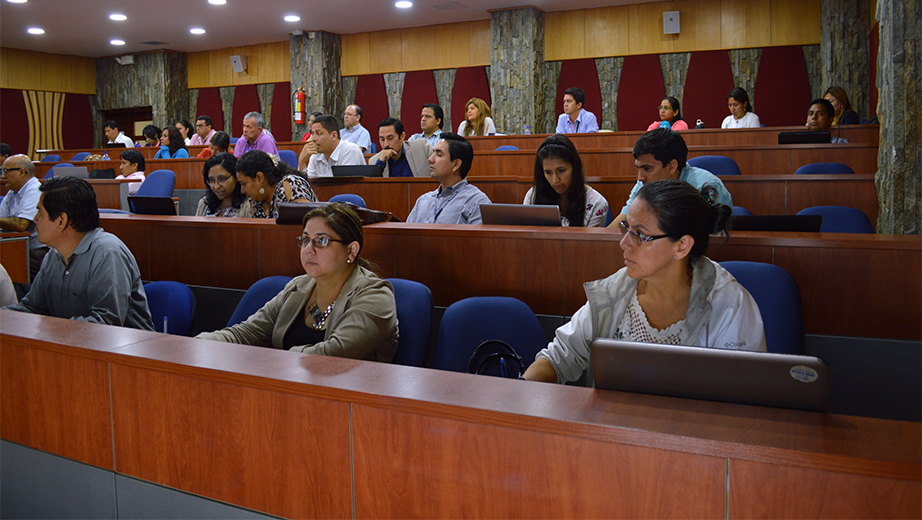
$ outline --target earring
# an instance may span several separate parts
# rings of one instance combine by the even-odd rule
[[[350,257],[348,260],[347,258],[347,263],[351,264],[352,260]]]
[[[260,187],[259,192],[260,194],[264,194],[265,192],[265,191],[264,187]]]
[[[675,255],[674,258],[674,260],[677,260],[677,255]]]

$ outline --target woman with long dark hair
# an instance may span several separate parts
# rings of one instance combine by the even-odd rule
[[[313,191],[309,180],[298,171],[289,166],[277,156],[268,154],[260,150],[247,151],[236,163],[236,177],[244,192],[253,202],[253,218],[277,218],[279,204],[286,202],[316,202],[317,198]]]
[[[650,131],[662,126],[666,123],[666,127],[675,130],[688,130],[688,125],[684,120],[681,113],[681,105],[677,98],[669,96],[662,99],[658,108],[660,120],[653,122],[646,131]]]
[[[162,130],[161,139],[161,147],[153,159],[189,158],[188,152],[185,143],[179,130],[175,127],[167,127]]]
[[[251,202],[243,192],[235,177],[237,160],[231,153],[216,153],[204,163],[203,174],[204,180],[208,190],[200,200],[195,215],[200,216],[233,217],[250,217],[252,212]]]

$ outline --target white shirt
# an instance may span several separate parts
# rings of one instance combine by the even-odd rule
[[[108,141],[108,144],[120,143],[124,145],[129,148],[133,148],[135,145],[134,141],[130,138],[126,136],[123,132],[120,132],[113,142],[113,140]]]
[[[347,141],[340,140],[336,148],[329,157],[322,153],[316,153],[311,156],[307,167],[305,171],[309,177],[332,177],[332,166],[337,165],[361,165],[365,164],[364,157],[362,150],[358,145]]]
[[[727,116],[722,123],[721,128],[725,129],[748,128],[757,128],[761,127],[760,118],[752,112],[747,112],[743,117],[738,120],[732,115]]]

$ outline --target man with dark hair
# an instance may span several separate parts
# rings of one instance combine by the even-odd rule
[[[443,110],[439,105],[432,103],[427,103],[423,105],[421,116],[421,126],[422,132],[411,136],[407,141],[413,141],[417,139],[426,139],[431,147],[435,146],[441,137],[442,131],[444,114]]]
[[[120,172],[122,173],[114,178],[119,179],[132,179],[136,181],[128,183],[128,194],[134,197],[145,178],[146,161],[144,155],[139,151],[134,149],[130,149],[120,153]]]
[[[364,154],[371,151],[371,140],[369,132],[362,126],[361,121],[363,114],[362,110],[358,105],[352,104],[345,109],[343,116],[344,126],[341,130],[340,135],[341,140],[353,143],[359,146]]]
[[[99,214],[94,190],[88,182],[71,176],[51,178],[43,183],[35,221],[40,240],[52,248],[46,256],[39,272],[29,291],[20,302],[4,308],[13,310],[89,322],[121,326],[146,330],[154,330],[137,263],[128,248],[115,236],[99,228]]]
[[[195,122],[195,133],[191,138],[191,145],[209,145],[216,132],[212,127],[212,119],[206,115],[199,115]]]
[[[332,115],[322,115],[316,117],[311,127],[311,138],[304,146],[299,157],[299,167],[310,177],[332,177],[332,165],[364,165],[364,156],[361,149],[358,145],[340,139],[338,123]]]
[[[428,159],[432,152],[432,148],[426,140],[418,140],[413,142],[405,141],[405,134],[402,122],[394,118],[386,118],[379,125],[378,131],[381,151],[368,160],[368,164],[377,165],[382,168],[384,177],[421,177],[429,174],[429,166]]]
[[[563,104],[564,114],[559,115],[556,133],[566,134],[571,133],[590,133],[599,131],[599,126],[596,117],[593,113],[587,111],[582,108],[585,101],[585,93],[581,88],[575,87],[566,88],[563,98]]]
[[[491,203],[487,195],[466,180],[466,176],[470,170],[474,154],[472,145],[465,138],[453,133],[445,132],[429,158],[431,177],[440,183],[439,188],[419,197],[407,220],[408,223],[471,224],[482,224],[480,205]]]
[[[29,232],[29,249],[30,279],[34,279],[40,269],[42,261],[48,250],[47,246],[38,239],[35,223],[41,183],[36,179],[34,166],[29,157],[25,155],[14,155],[3,161],[2,179],[6,181],[9,191],[0,204],[0,229],[10,231]]]
[[[8,158],[12,155],[12,149],[8,144],[4,143],[0,143],[0,165],[2,165],[6,160]]]
[[[806,125],[809,131],[830,131],[833,119],[835,114],[835,110],[831,102],[822,98],[812,100],[808,112]],[[834,144],[849,143],[847,139],[837,136],[831,136],[830,142]]]
[[[633,150],[634,162],[638,172],[637,180],[624,207],[609,227],[617,226],[619,222],[627,218],[628,209],[645,182],[651,183],[662,179],[676,179],[684,181],[699,189],[706,184],[715,188],[717,194],[716,203],[733,207],[732,198],[720,179],[706,170],[687,165],[686,161],[688,149],[681,134],[665,128],[657,128],[642,135],[635,144]]]
[[[112,120],[108,120],[104,125],[104,133],[108,140],[108,144],[120,143],[129,148],[134,147],[134,141],[123,133],[119,131],[119,128],[116,122]]]

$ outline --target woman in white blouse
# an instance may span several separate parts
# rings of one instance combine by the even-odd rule
[[[760,119],[754,112],[747,93],[744,89],[737,87],[730,91],[727,97],[730,115],[725,118],[722,124],[721,128],[727,129],[742,128],[757,128],[761,127]]]

